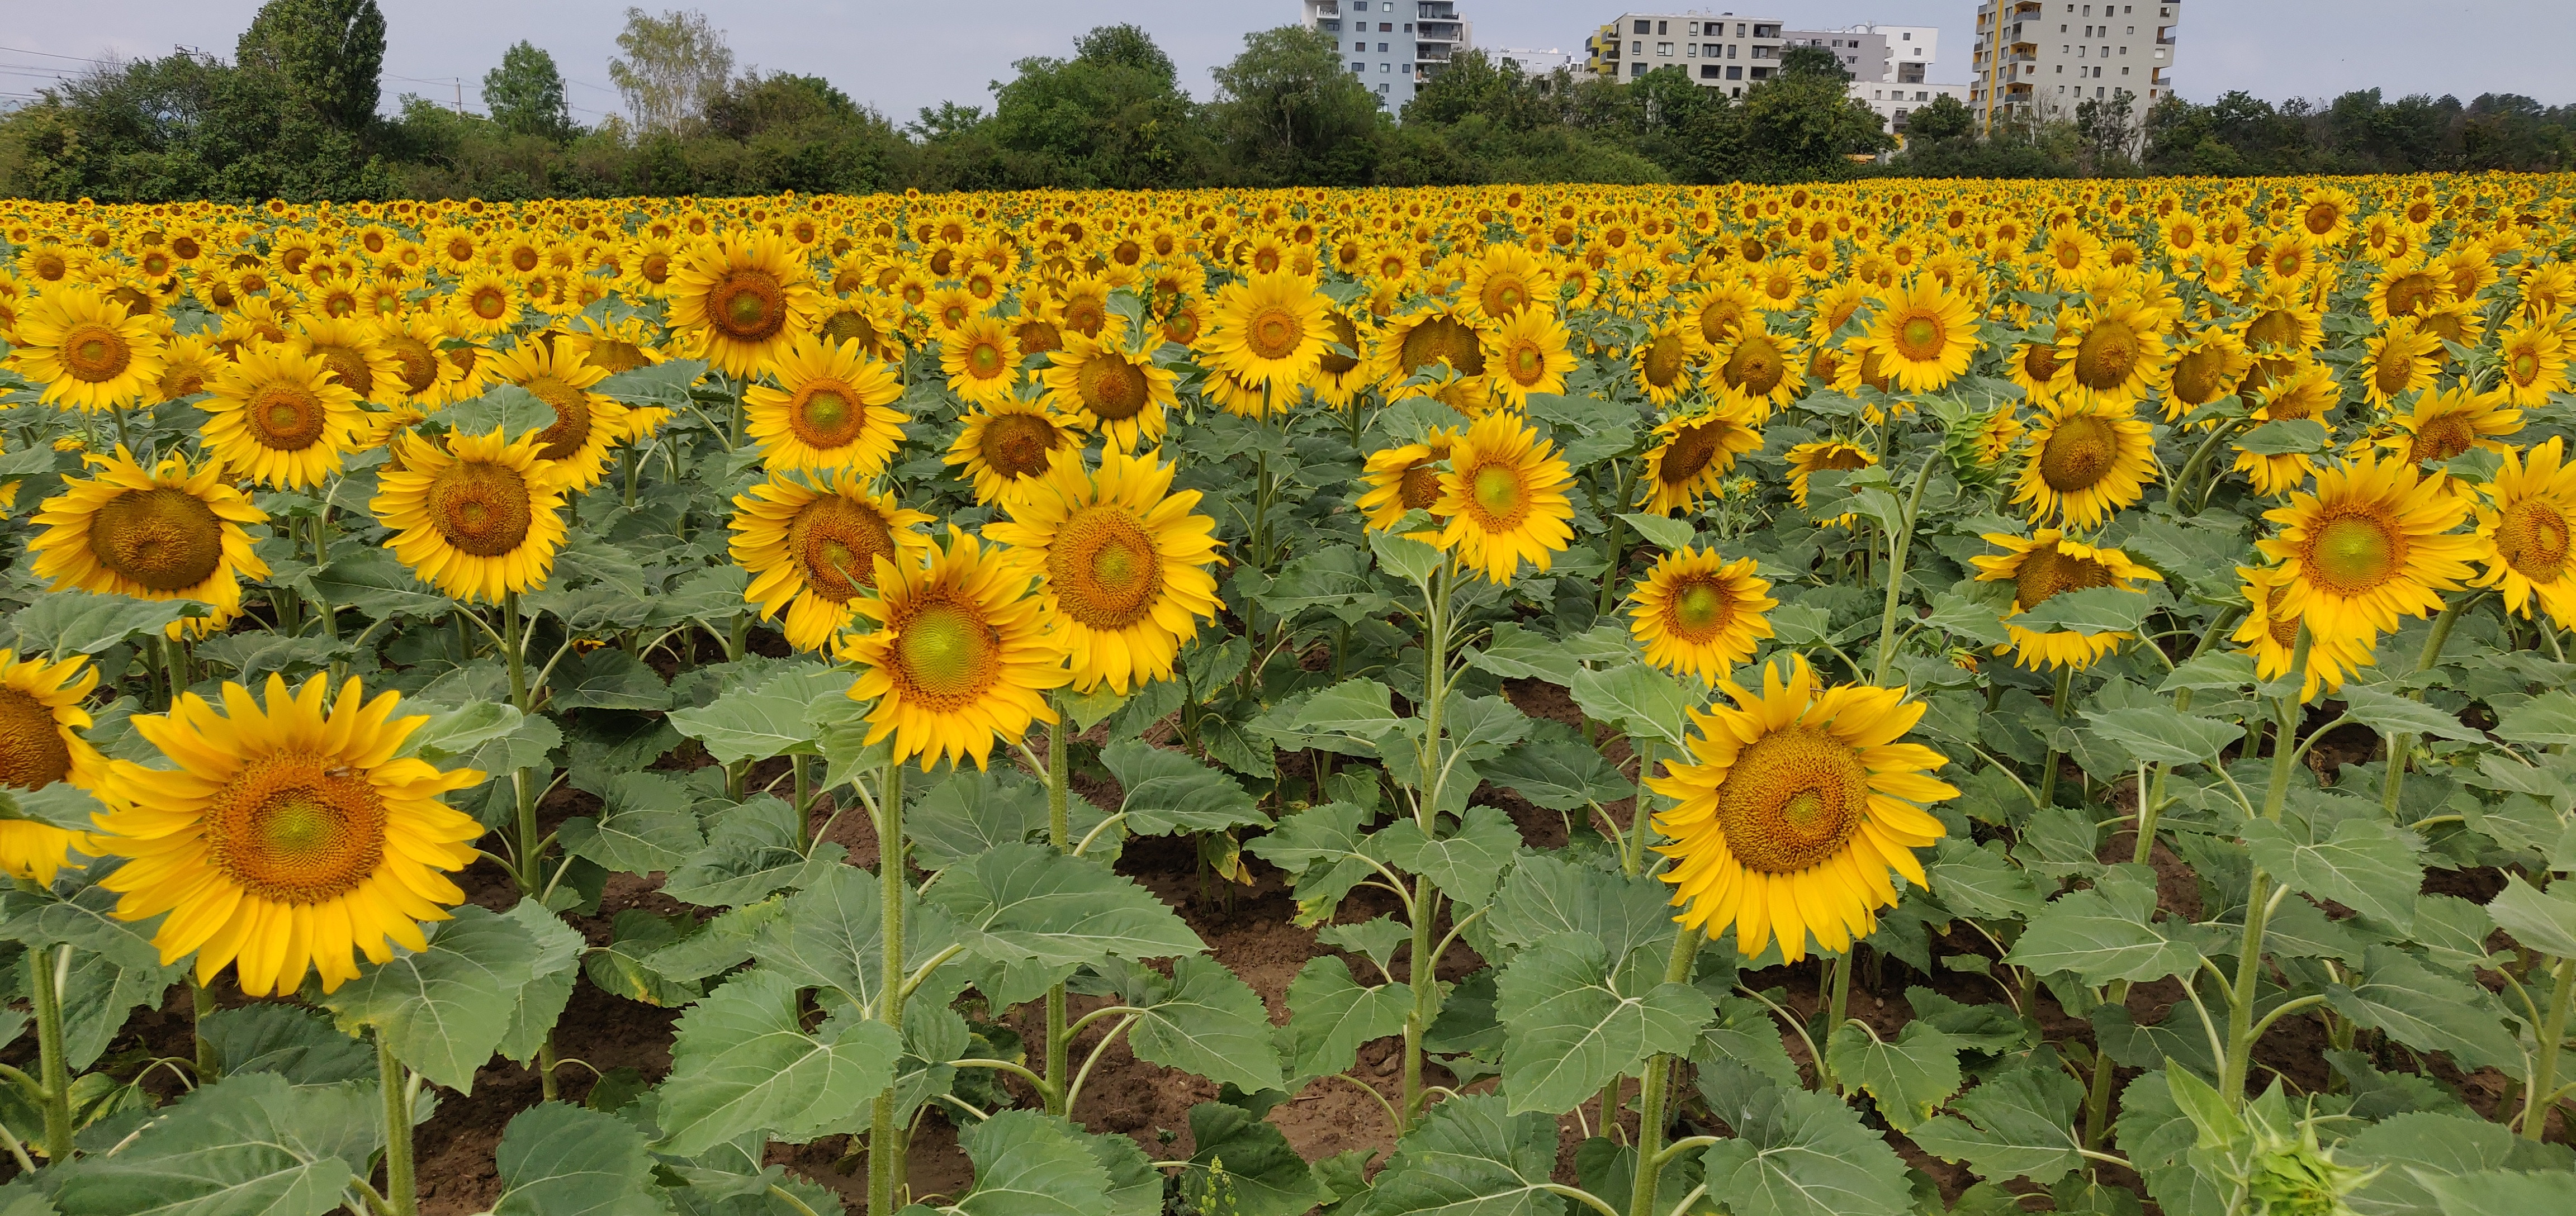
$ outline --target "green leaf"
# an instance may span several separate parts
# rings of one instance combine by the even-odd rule
[[[1358,953],[1368,958],[1383,972],[1387,970],[1396,951],[1410,944],[1413,929],[1389,916],[1378,916],[1362,922],[1325,926],[1316,933],[1317,940],[1328,947]]]
[[[660,1216],[668,1210],[652,1181],[654,1165],[643,1131],[617,1116],[559,1102],[543,1102],[511,1118],[496,1148],[495,1167],[505,1189],[490,1209],[493,1216]]]
[[[1426,584],[1441,565],[1444,555],[1440,548],[1396,533],[1371,530],[1368,534],[1368,542],[1382,569],[1411,583]]]
[[[1487,927],[1499,945],[1522,949],[1554,934],[1573,932],[1592,937],[1602,942],[1614,966],[1634,966],[1641,955],[1652,955],[1651,964],[1660,976],[1665,948],[1677,931],[1667,904],[1672,886],[1650,876],[1625,876],[1543,853],[1519,859],[1495,896],[1487,918]]]
[[[1046,787],[1011,769],[970,770],[960,767],[920,796],[906,812],[905,829],[913,843],[915,863],[933,872],[973,859],[1000,845],[1025,843],[1043,836],[1050,829]],[[1069,792],[1069,817],[1076,842],[1101,816],[1087,801]]]
[[[820,873],[843,863],[847,849],[835,842],[815,844],[810,854],[799,852],[795,809],[775,796],[763,794],[709,816],[715,824],[706,847],[666,874],[662,892],[678,900],[706,907],[731,907],[751,903],[781,889],[810,885]]]
[[[1486,780],[1546,810],[1571,811],[1633,795],[1634,786],[1593,747],[1582,741],[1569,726],[1550,720],[1533,720],[1528,738],[1498,756],[1479,763],[1478,769]]]
[[[1839,1098],[1778,1084],[1740,1065],[1722,1062],[1701,1070],[1700,1087],[1715,1113],[1737,1134],[1703,1151],[1701,1161],[1709,1196],[1734,1216],[1896,1216],[1912,1208],[1904,1164],[1882,1138],[1862,1125],[1856,1113]]]
[[[197,1034],[214,1048],[224,1076],[246,1073],[274,1073],[301,1087],[378,1079],[375,1051],[367,1044],[338,1031],[326,1017],[308,1009],[266,1002],[258,1002],[213,1012],[197,1023]]]
[[[2149,705],[2083,714],[2098,735],[2122,747],[2139,761],[2175,765],[2213,762],[2229,744],[2241,742],[2245,732],[2234,724],[2185,714],[2160,701]]]
[[[702,709],[674,710],[668,719],[685,736],[699,740],[719,763],[732,764],[784,755],[818,755],[814,730],[807,717],[807,708],[817,697],[846,695],[851,676],[815,665],[800,665],[777,674],[751,688],[724,694]]]
[[[2158,693],[2171,693],[2182,689],[2232,691],[2257,683],[2256,664],[2253,655],[2235,651],[2213,651],[2193,658],[2176,667],[2157,687]],[[2347,692],[2359,686],[2346,684]]]
[[[1254,720],[1249,729],[1285,751],[1313,749],[1359,756],[1377,756],[1377,742],[1404,725],[1391,708],[1391,689],[1376,680],[1359,679],[1342,682],[1311,693],[1292,696]]]
[[[517,994],[530,982],[542,948],[522,923],[470,904],[453,909],[453,919],[427,926],[428,950],[400,954],[388,963],[372,967],[331,993],[307,997],[333,1011],[338,1025],[349,1034],[366,1027],[384,1038],[400,1061],[436,1084],[470,1094],[476,1071],[490,1060],[512,1024]]]
[[[2542,747],[2576,744],[2576,696],[2564,691],[2551,690],[2506,710],[2492,733],[2507,741]]]
[[[2036,914],[2004,960],[2040,973],[2073,972],[2095,986],[2118,980],[2144,981],[2192,972],[2199,964],[2199,953],[2188,941],[2169,935],[2153,921],[2157,894],[2151,871],[2142,865],[2113,866],[2096,887],[2064,895]]]
[[[584,938],[538,899],[530,895],[511,908],[507,915],[527,930],[538,950],[531,967],[531,980],[517,992],[510,1026],[495,1049],[500,1056],[525,1064],[533,1061],[569,1002],[586,945]]]
[[[2563,886],[2554,886],[2546,894],[2520,876],[2508,874],[2507,887],[2484,906],[2490,917],[2521,945],[2562,959],[2576,957],[2576,900],[2568,897]]]
[[[1825,1051],[1834,1075],[1870,1093],[1883,1117],[1899,1132],[1909,1132],[1957,1093],[1963,1079],[1957,1057],[1964,1044],[1921,1020],[1908,1023],[1894,1042],[1882,1040],[1863,1027],[1849,1022],[1834,1029]]]
[[[2434,972],[2393,947],[2372,945],[2367,952],[2360,985],[2328,984],[2325,993],[2332,1008],[2362,1027],[2381,1030],[2394,1040],[2422,1050],[2448,1052],[2463,1069],[2518,1066],[2522,1058],[2513,1038],[2504,1031],[2491,995],[2464,980]]]
[[[2281,822],[2255,818],[2241,832],[2254,863],[2294,890],[2341,904],[2407,932],[2412,931],[2416,897],[2422,885],[2421,837],[2379,817],[2375,805],[2331,825],[2331,835],[2325,834],[2331,804],[2320,801],[2296,808]]]
[[[2564,1172],[2488,1171],[2464,1176],[2427,1178],[2422,1180],[2434,1198],[2442,1216],[2494,1216],[2498,1213],[2539,1213],[2567,1204],[2571,1178]]]
[[[2539,1146],[2520,1141],[2507,1127],[2472,1116],[2406,1112],[2361,1130],[2337,1147],[2338,1164],[2377,1169],[2378,1173],[2346,1198],[2353,1211],[2364,1216],[2446,1216],[2433,1184],[2444,1178],[2474,1176],[2490,1171],[2539,1163],[2523,1159]],[[2489,1210],[2479,1216],[2521,1216],[2522,1211],[2548,1211],[2552,1208],[2520,1209],[2508,1207]],[[2555,1165],[2565,1170],[2563,1148]]]
[[[1578,671],[1569,691],[1586,715],[1596,720],[1616,724],[1633,737],[1652,739],[1676,747],[1681,747],[1689,698],[1675,678],[1638,661],[1600,671]]]
[[[318,1216],[339,1209],[346,1190],[378,1143],[383,1112],[371,1086],[294,1086],[275,1073],[245,1073],[197,1088],[157,1114],[114,1153],[90,1157],[63,1174],[54,1200],[64,1216]]]
[[[1657,1053],[1686,1054],[1702,1026],[1714,1015],[1710,996],[1682,983],[1638,982],[1621,989],[1610,982],[1612,961],[1601,940],[1579,932],[1550,935],[1516,955],[1498,978],[1496,1013],[1506,1032],[1503,1088],[1513,1112],[1570,1110],[1618,1076],[1639,1071],[1646,1058]]]
[[[2484,733],[2462,724],[2456,716],[2411,699],[2395,695],[2371,686],[2347,683],[2338,695],[2345,701],[2347,714],[2355,720],[2384,734],[2406,732],[2426,736],[2472,742],[2485,742]]]
[[[2002,623],[2002,613],[1992,606],[1954,593],[1944,592],[1933,597],[1933,613],[1924,619],[1926,623],[1983,645],[2002,645],[2008,643],[2010,635]]]
[[[1092,859],[1064,854],[1042,845],[1002,845],[944,872],[928,897],[966,929],[977,950],[997,962],[1031,961],[1051,965],[1086,964],[1110,957],[1140,959],[1199,954],[1205,946],[1167,905],[1141,886]]]
[[[835,990],[854,1006],[871,1005],[878,999],[883,943],[882,889],[876,877],[855,866],[836,866],[818,876],[818,881],[788,897],[776,915],[764,919],[751,951],[766,968],[795,978],[803,986]],[[916,898],[907,896],[905,944],[907,957],[923,959],[949,945],[954,931],[943,914],[920,906]]]
[[[599,382],[593,390],[629,406],[641,405],[685,410],[692,402],[688,390],[703,378],[709,366],[705,360],[673,359],[616,373]]]
[[[582,959],[584,974],[602,991],[658,1007],[678,1007],[703,995],[700,986],[665,975],[653,964],[657,954],[683,941],[694,920],[685,912],[666,917],[643,909],[631,908],[618,911],[611,921],[611,941],[606,945],[591,948]]]
[[[230,669],[235,682],[258,688],[271,673],[285,676],[293,685],[335,662],[347,660],[356,654],[354,643],[314,635],[294,636],[268,631],[249,631],[216,636],[196,645],[195,658]]]
[[[661,711],[671,708],[671,692],[658,674],[639,659],[613,646],[570,657],[551,681],[550,708],[557,710],[580,708]]]
[[[1226,1211],[1244,1216],[1298,1216],[1332,1197],[1278,1127],[1240,1107],[1216,1101],[1194,1105],[1188,1115],[1195,1151],[1189,1161],[1197,1168],[1183,1177],[1182,1188],[1186,1195],[1220,1169],[1225,1179]],[[1158,1188],[1156,1210],[1160,1211]]]
[[[2303,418],[2270,421],[2257,426],[2236,439],[2235,447],[2242,452],[2265,456],[2314,454],[2326,451],[2332,437],[2321,422]]]
[[[757,969],[731,980],[680,1016],[672,1049],[672,1072],[662,1086],[663,1152],[688,1157],[755,1130],[794,1143],[812,1139],[848,1119],[890,1083],[902,1043],[895,1029],[873,1020],[830,1020],[811,1035],[803,1029],[799,985],[794,978]]]
[[[160,967],[159,950],[136,924],[116,918],[113,911],[122,897],[104,885],[85,886],[67,899],[54,899],[42,894],[10,893],[7,906],[16,911],[0,929],[0,936],[38,949],[67,944],[104,956],[110,964],[125,970],[149,971]],[[70,788],[66,783],[58,782],[46,788]]]
[[[1194,953],[1173,958],[1171,980],[1141,967],[1131,968],[1127,1003],[1140,1009],[1129,1032],[1129,1043],[1138,1058],[1253,1092],[1282,1085],[1273,1028],[1260,996],[1222,964]]]
[[[1979,845],[1953,836],[1936,841],[1934,858],[1924,866],[1930,891],[1946,907],[1965,915],[1991,919],[2038,916],[2048,905],[2028,874],[2012,864],[1998,841]]]
[[[9,614],[14,648],[22,657],[46,656],[57,660],[98,653],[139,633],[158,633],[185,614],[193,601],[182,599],[142,600],[120,595],[82,591],[62,591],[37,595],[27,606]]]
[[[578,817],[564,821],[557,835],[568,853],[595,861],[610,870],[642,875],[673,870],[707,845],[691,793],[679,782],[661,774],[637,771],[615,774],[599,792],[605,804],[600,818]]]
[[[1696,530],[1690,520],[1652,514],[1622,513],[1617,516],[1639,535],[1664,550],[1676,552],[1689,548],[1696,536]]]
[[[1115,1216],[1110,1197],[1112,1179],[1108,1169],[1084,1143],[1081,1134],[1062,1118],[1024,1110],[1005,1111],[960,1130],[958,1139],[974,1166],[974,1185],[954,1206],[969,1216]]]
[[[1367,844],[1360,835],[1360,825],[1373,815],[1369,809],[1350,802],[1332,802],[1285,816],[1270,832],[1244,845],[1245,851],[1297,876],[1295,895],[1299,905],[1298,923],[1312,925],[1328,920],[1334,908],[1349,890],[1375,872],[1363,854]]]
[[[1951,1104],[1956,1114],[1931,1118],[1909,1133],[1920,1147],[1947,1160],[1969,1163],[1981,1176],[1998,1181],[2022,1176],[2045,1186],[2081,1166],[2080,1145],[2071,1125],[2083,1092],[2076,1080],[2053,1068],[2023,1067],[1986,1079]]]
[[[520,386],[513,384],[497,384],[478,397],[455,402],[433,413],[430,418],[457,432],[469,435],[485,435],[499,427],[509,439],[553,426],[557,417],[552,407]]]
[[[1507,620],[1497,624],[1483,646],[1464,652],[1469,665],[1505,679],[1534,678],[1567,687],[1584,664],[1624,662],[1634,657],[1634,651],[1621,630],[1616,638],[1595,633],[1559,639]]]
[[[1368,839],[1371,854],[1400,869],[1432,878],[1444,892],[1469,909],[1483,906],[1509,867],[1522,841],[1517,828],[1505,812],[1492,806],[1480,805],[1467,808],[1457,833],[1434,841],[1425,837],[1415,819],[1403,818]]]
[[[1424,1212],[1440,1216],[1562,1216],[1565,1202],[1547,1189],[1557,1156],[1557,1129],[1553,1115],[1535,1112],[1510,1115],[1503,1098],[1472,1094],[1439,1102],[1397,1145],[1367,1194],[1356,1200],[1356,1216],[1407,1216]]]
[[[2156,596],[2138,591],[2112,586],[2060,593],[2011,619],[2011,624],[2036,632],[2069,632],[2087,636],[2105,632],[2135,632],[2159,601]]]
[[[1412,1004],[1411,987],[1390,983],[1366,988],[1355,981],[1345,960],[1328,955],[1309,959],[1288,987],[1290,1070],[1299,1077],[1320,1077],[1347,1071],[1355,1062],[1358,1049],[1369,1042],[1401,1033]]]
[[[1191,758],[1187,753],[1159,748],[1133,738],[1113,744],[1102,751],[1101,760],[1120,783],[1125,796],[1120,808],[1127,816],[1125,827],[1136,835],[1165,835],[1180,832],[1213,832],[1239,826],[1266,826],[1270,821],[1236,779]]]

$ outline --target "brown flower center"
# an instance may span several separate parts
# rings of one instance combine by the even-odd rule
[[[184,490],[166,487],[127,491],[101,505],[90,523],[89,544],[94,558],[112,571],[155,592],[177,593],[204,583],[220,566],[223,554],[222,523],[208,504]]]
[[[489,558],[507,555],[517,550],[527,539],[533,522],[529,485],[517,471],[497,464],[459,461],[438,473],[427,492],[426,502],[433,525],[452,546],[470,555]]]

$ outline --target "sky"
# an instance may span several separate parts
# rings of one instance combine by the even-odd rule
[[[695,2],[726,33],[738,66],[819,75],[900,123],[941,100],[988,105],[990,82],[1012,76],[1011,62],[1031,55],[1069,55],[1074,37],[1096,25],[1129,21],[1144,26],[1178,65],[1183,84],[1203,100],[1213,91],[1208,70],[1239,52],[1245,32],[1297,19],[1297,0],[762,0],[755,4],[644,0],[651,8]],[[2576,4],[2565,0],[2167,0],[2182,8],[2173,76],[2183,97],[2203,102],[2236,88],[2276,101],[2379,86],[2385,95],[2520,92],[2551,105],[2576,103],[2576,77],[2564,65],[2576,42]],[[576,119],[591,124],[620,107],[606,70],[626,4],[602,0],[381,0],[389,23],[383,101],[389,112],[406,91],[453,104],[480,112],[479,79],[520,38],[552,52],[566,78]],[[60,75],[85,71],[91,61],[163,55],[183,46],[228,57],[259,0],[8,0],[9,20],[0,23],[0,105],[22,101]],[[1723,0],[1707,10],[1778,17],[1795,28],[1833,28],[1867,21],[1940,27],[1935,82],[1967,81],[1975,6],[1972,0],[1827,0],[1751,8],[1744,0]],[[1571,5],[1564,0],[1457,0],[1478,46],[1579,49],[1588,29],[1619,14],[1618,2]]]

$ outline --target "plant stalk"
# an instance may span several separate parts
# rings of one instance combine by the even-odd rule
[[[50,954],[35,951],[28,959],[31,997],[38,1035],[45,1153],[52,1164],[60,1165],[72,1158],[74,1129],[70,1093],[70,1079],[64,1045],[65,1034],[61,996],[72,948],[66,944]]]
[[[2409,757],[2416,743],[2416,736],[2411,732],[2392,732],[2386,739],[2383,781],[2383,811],[2393,818],[2399,812],[2403,778]],[[2466,606],[2482,597],[2470,594],[2447,604],[2434,619],[2414,670],[2416,675],[2428,671],[2437,664],[2457,621]]]
[[[1920,501],[1934,463],[1928,454],[1907,499],[1903,518],[1890,541],[1890,558],[1880,637],[1873,667],[1872,685],[1883,685],[1892,662],[1897,620],[1901,606],[1908,552]]]
[[[2522,1118],[2521,1135],[2527,1140],[2538,1142],[2544,1138],[2553,1097],[2557,1089],[2559,1058],[2570,1012],[2571,996],[2576,996],[2576,958],[2560,959],[2555,968],[2555,984],[2549,1008],[2539,1032],[2538,1052]]]
[[[2248,900],[2237,974],[2229,996],[2227,1056],[2222,1064],[2220,1091],[2232,1109],[2243,1107],[2254,1042],[2252,1011],[2262,967],[2262,947],[2269,910],[2271,878],[2260,866],[2250,867]],[[2295,693],[2275,699],[2276,734],[2272,767],[2261,815],[2274,823],[2281,818],[2296,750],[2299,696]],[[2298,634],[2287,680],[2303,681],[2313,639],[2303,623]]]
[[[881,897],[882,945],[877,1018],[902,1037],[903,990],[907,977],[904,944],[904,898],[907,882],[903,828],[902,761],[889,762],[881,786],[878,862]],[[875,1098],[869,1141],[869,1216],[892,1216],[897,1209],[895,1192],[903,1131],[897,1126],[895,1089],[890,1085]]]
[[[1045,1103],[1049,1114],[1065,1115],[1064,1098],[1071,1082],[1065,984],[1052,984],[1045,998]],[[1069,817],[1067,735],[1060,711],[1048,727],[1047,782],[1050,842],[1059,852],[1069,852],[1076,846],[1070,834]]]
[[[192,1007],[192,1036],[194,1040],[194,1060],[199,1085],[220,1079],[221,1069],[213,1043],[204,1035],[203,1022],[217,1009],[213,994],[190,973],[187,981]]]
[[[396,1216],[416,1216],[418,1207],[411,1114],[405,1070],[380,1030],[372,1033],[375,1043],[385,1124],[385,1197]]]
[[[1639,1105],[1641,1114],[1637,1142],[1636,1172],[1633,1180],[1629,1216],[1656,1216],[1658,1187],[1668,1092],[1675,1058],[1660,1053],[1649,1060],[1644,1069]],[[1698,929],[1685,927],[1678,934],[1667,962],[1666,983],[1689,983],[1697,951],[1706,935]]]
[[[2046,753],[2037,799],[2039,810],[2051,809],[2064,755],[2055,747],[2053,737]],[[2060,722],[2069,716],[2074,668],[2070,665],[2060,667],[2057,673],[2055,691],[2052,701],[2052,710]]]

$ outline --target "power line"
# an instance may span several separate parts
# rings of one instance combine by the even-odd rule
[[[40,57],[62,59],[77,62],[106,65],[120,65],[128,61],[121,59],[105,59],[63,55],[23,48],[0,46],[0,52],[34,55]]]

